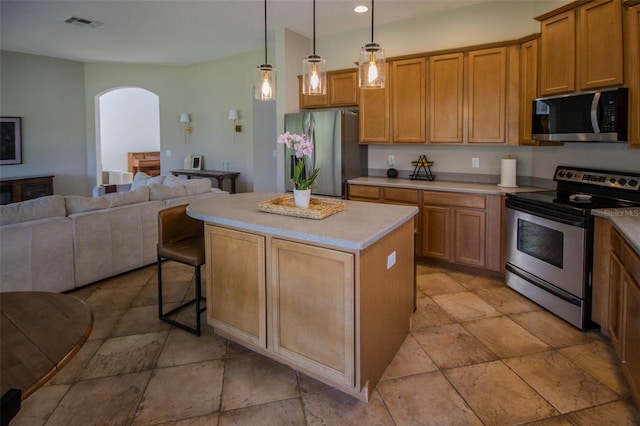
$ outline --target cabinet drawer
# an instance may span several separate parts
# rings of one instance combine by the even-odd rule
[[[626,243],[624,247],[623,259],[623,263],[625,268],[637,283],[640,283],[640,256]]]
[[[416,204],[418,203],[418,191],[416,190],[395,188],[383,188],[383,193],[384,201],[393,202]]]
[[[483,195],[479,195],[460,193],[452,193],[432,191],[423,191],[423,205],[439,205],[456,206],[476,208],[482,209],[486,208],[486,197]]]
[[[376,186],[356,185],[349,185],[349,199],[364,199],[374,201],[379,201],[381,197],[381,188]]]

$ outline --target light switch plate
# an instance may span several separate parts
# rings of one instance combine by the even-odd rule
[[[387,260],[387,269],[389,269],[395,265],[396,263],[396,251],[393,251],[392,253],[388,255]]]

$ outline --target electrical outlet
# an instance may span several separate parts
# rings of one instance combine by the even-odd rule
[[[478,168],[480,167],[479,158],[477,157],[473,157],[472,160],[472,168]]]
[[[394,166],[395,160],[394,155],[388,155],[388,166]]]
[[[387,269],[389,269],[396,264],[396,251],[393,251],[392,253],[388,255],[387,260]]]
[[[171,157],[172,153],[171,150],[166,150],[166,157]]]

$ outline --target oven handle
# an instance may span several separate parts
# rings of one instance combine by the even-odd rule
[[[506,207],[515,210],[530,214],[550,220],[572,226],[583,228],[587,228],[587,219],[582,217],[577,217],[573,215],[555,210],[551,211],[547,209],[525,202],[512,198],[507,198],[506,203]]]

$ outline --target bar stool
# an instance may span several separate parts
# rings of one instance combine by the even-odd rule
[[[201,329],[200,313],[206,310],[206,306],[201,308],[201,301],[205,300],[201,294],[201,265],[205,264],[204,229],[204,225],[202,221],[192,218],[186,214],[187,205],[181,205],[161,210],[158,215],[158,243],[157,247],[158,269],[158,293],[159,319],[196,335],[200,337]],[[166,259],[193,266],[195,270],[194,284],[195,288],[195,298],[167,312],[163,312],[162,273],[162,261]],[[190,305],[195,303],[196,327],[194,328],[170,318],[172,314]]]

